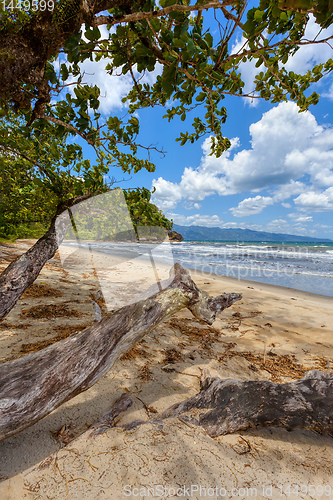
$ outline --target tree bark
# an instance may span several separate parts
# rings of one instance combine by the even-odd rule
[[[53,257],[67,230],[69,223],[69,219],[66,213],[62,213],[53,219],[47,232],[24,254],[15,259],[5,270],[0,277],[0,321],[13,308],[17,301],[27,288],[35,281],[46,262]]]
[[[189,308],[193,314],[211,324],[219,312],[241,299],[241,295],[236,293],[222,295],[213,299],[204,292],[200,291],[187,273],[178,263],[173,266],[172,280],[168,287],[147,299],[123,307],[110,316],[86,329],[35,353],[28,354],[16,360],[0,365],[0,440],[8,437],[31,425],[71,398],[86,390],[105,374],[118,359],[166,317],[185,307]]]
[[[198,420],[188,415],[182,417],[189,422],[202,426],[209,435],[213,437],[236,432],[259,426],[274,426],[283,427],[289,430],[296,428],[308,429],[333,436],[333,374],[311,370],[301,379],[295,382],[278,384],[268,381],[241,381],[229,379],[225,380],[210,377],[207,371],[203,373],[200,392],[186,401],[174,405],[165,411],[161,417],[162,419],[181,415],[195,408],[209,409],[209,411],[201,414]]]
[[[5,270],[0,276],[0,320],[4,318],[15,305],[17,301],[27,288],[35,281],[46,262],[53,257],[58,248],[62,242],[70,224],[70,218],[67,210],[76,205],[100,193],[96,191],[73,198],[68,199],[59,203],[56,210],[56,214],[52,220],[48,230],[26,253],[16,258]]]

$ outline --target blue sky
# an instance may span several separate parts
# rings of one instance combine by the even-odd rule
[[[139,142],[145,145],[154,145],[166,151],[164,156],[154,152],[151,158],[157,166],[154,173],[140,172],[128,180],[119,184],[123,188],[142,186],[156,189],[152,201],[178,224],[247,228],[251,229],[328,238],[333,238],[333,124],[332,120],[333,98],[333,83],[331,77],[327,77],[310,89],[321,94],[320,103],[304,113],[299,113],[296,105],[291,102],[271,104],[263,100],[227,96],[224,102],[228,112],[228,118],[223,130],[225,136],[232,140],[232,148],[217,159],[209,155],[209,138],[200,140],[195,144],[180,146],[175,140],[180,132],[190,128],[194,114],[183,123],[177,118],[170,122],[162,118],[166,111],[161,108],[148,109],[138,111],[141,127]],[[120,100],[131,87],[129,75],[119,77],[107,75],[103,69],[103,64],[86,61],[81,68],[86,72],[84,82],[96,84],[101,88],[101,100],[100,111],[106,116],[111,113],[126,118],[126,106]],[[313,65],[332,57],[332,49],[328,44],[303,46],[286,65],[287,69],[303,73]],[[242,77],[246,84],[245,91],[251,91],[253,79],[257,70],[252,63],[244,63],[242,70]],[[305,35],[310,38],[319,31],[312,19]],[[236,33],[234,41],[234,51],[242,44],[241,33]],[[321,33],[322,38],[333,33],[333,27]],[[122,176],[120,171],[115,170],[111,173],[120,180]],[[146,75],[146,79],[153,81],[155,75]],[[90,155],[89,148],[84,149]]]

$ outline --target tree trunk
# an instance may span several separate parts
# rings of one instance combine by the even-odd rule
[[[123,307],[110,316],[86,329],[35,353],[28,354],[16,360],[0,365],[0,440],[7,438],[39,420],[60,405],[90,387],[109,370],[118,359],[166,317],[185,307],[189,308],[193,314],[211,324],[217,314],[241,298],[240,294],[235,293],[222,295],[213,299],[199,290],[188,274],[178,263],[173,266],[173,279],[167,288],[145,300]]]
[[[24,254],[16,258],[5,270],[0,276],[0,320],[8,314],[10,310],[14,307],[17,301],[27,288],[35,281],[46,262],[53,257],[67,230],[69,223],[69,218],[67,213],[63,213],[53,219],[47,232]]]
[[[181,415],[195,408],[211,410],[200,415],[198,420],[188,415],[181,417],[189,422],[202,426],[209,435],[214,437],[258,426],[277,426],[286,428],[290,430],[296,428],[308,429],[333,436],[333,374],[310,370],[302,379],[295,382],[279,384],[268,381],[239,381],[229,379],[225,380],[210,377],[207,371],[203,371],[200,392],[182,403],[175,404],[164,412],[161,419]]]

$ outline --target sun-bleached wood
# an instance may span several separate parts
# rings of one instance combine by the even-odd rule
[[[209,435],[213,437],[236,432],[259,426],[264,427],[272,426],[283,427],[289,430],[297,428],[308,429],[333,436],[333,373],[327,373],[316,370],[311,370],[305,374],[302,379],[288,383],[275,383],[266,380],[256,381],[243,381],[228,379],[212,378],[206,370],[201,377],[201,391],[192,397],[167,409],[162,415],[161,419],[182,415],[192,423],[202,426]],[[198,419],[191,417],[191,411],[195,407],[203,410]]]

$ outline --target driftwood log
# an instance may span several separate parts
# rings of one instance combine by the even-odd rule
[[[203,369],[200,383],[201,391],[185,401],[174,404],[158,416],[148,420],[136,420],[127,424],[118,426],[127,430],[150,423],[161,425],[166,418],[177,417],[188,424],[201,427],[212,437],[233,433],[257,427],[281,427],[291,430],[297,428],[306,429],[333,436],[333,374],[314,370],[307,372],[301,380],[288,383],[275,383],[268,381],[241,381],[230,379],[211,378],[207,369]],[[124,393],[114,404],[111,411],[103,415],[87,432],[90,438],[108,430],[116,425],[115,421],[119,414],[127,410],[134,403],[128,394]],[[203,411],[197,417],[198,409]]]
[[[165,411],[161,417],[162,419],[187,413],[196,408],[210,411],[201,413],[198,419],[184,414],[185,420],[203,427],[208,434],[213,437],[259,426],[274,426],[283,427],[289,430],[296,428],[308,429],[333,436],[333,374],[314,370],[307,372],[301,380],[288,383],[275,383],[268,381],[241,381],[229,379],[212,378],[205,369],[201,378],[201,392],[183,402],[174,405]]]
[[[172,269],[173,279],[166,289],[144,300],[130,304],[118,310],[113,314],[90,327],[63,340],[53,344],[40,351],[26,355],[21,358],[0,365],[0,441],[33,424],[63,403],[89,388],[108,371],[117,360],[166,317],[183,308],[189,308],[195,316],[211,324],[214,320],[217,314],[241,298],[240,294],[234,293],[222,295],[212,299],[206,293],[199,290],[188,274],[178,263]]]

